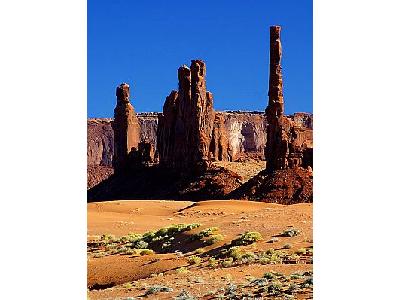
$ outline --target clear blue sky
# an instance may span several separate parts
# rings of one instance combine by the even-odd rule
[[[206,63],[207,69],[206,88],[214,94],[214,107],[218,110],[264,110],[267,104],[269,47],[269,25],[282,25],[281,35],[283,51],[282,63],[284,84],[285,113],[302,112],[312,112],[312,0],[247,0],[204,0],[200,1],[178,0],[169,1],[155,0],[88,0],[88,117],[112,117],[116,101],[115,94],[115,87],[123,81],[131,85],[131,101],[137,112],[161,111],[165,98],[171,90],[177,88],[177,68],[183,64],[190,65],[191,59],[203,59]]]

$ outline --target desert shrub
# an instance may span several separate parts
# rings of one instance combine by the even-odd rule
[[[105,243],[110,243],[115,241],[116,239],[114,235],[108,234],[103,234],[100,238],[101,241]]]
[[[257,257],[253,252],[247,252],[242,255],[240,260],[242,261],[240,262],[246,264],[254,262]]]
[[[271,272],[266,272],[265,274],[264,272],[263,278],[270,280],[274,278],[275,278],[275,274]]]
[[[103,252],[99,253],[96,253],[92,256],[95,258],[100,258],[105,256],[107,255]]]
[[[116,249],[117,253],[124,254],[130,249],[126,248],[128,247],[122,246]]]
[[[198,299],[193,296],[188,292],[184,290],[183,289],[179,295],[174,298],[176,300],[195,300]]]
[[[233,246],[235,247],[231,247],[228,249],[227,250],[225,254],[227,256],[233,258],[234,261],[241,259],[241,258],[243,254],[242,250],[237,246]]]
[[[299,286],[297,284],[293,283],[291,283],[285,292],[287,294],[293,294],[299,291]]]
[[[225,267],[231,267],[233,264],[233,258],[231,257],[228,258],[222,261],[222,266]]]
[[[216,268],[218,266],[218,262],[214,257],[210,257],[208,261],[208,266],[211,268]]]
[[[278,264],[282,263],[282,259],[280,253],[278,252],[276,252],[270,256],[269,261],[270,259],[269,263],[272,264]]]
[[[197,265],[201,263],[201,258],[198,256],[192,255],[194,256],[190,256],[188,259],[189,264],[193,265]]]
[[[307,251],[305,248],[302,248],[298,249],[295,253],[298,255],[304,255],[308,252]]]
[[[224,236],[221,234],[215,234],[217,235],[212,235],[212,236],[204,242],[208,245],[212,245],[220,241],[224,240]]]
[[[142,249],[140,252],[140,254],[141,256],[154,254],[154,251],[151,249]]]
[[[154,241],[152,240],[156,237],[155,232],[156,231],[149,231],[145,233],[144,233],[142,237],[142,240],[148,243]]]
[[[143,237],[143,235],[134,233],[129,233],[126,238],[128,238],[126,239],[130,242],[135,242],[142,239]]]
[[[269,283],[267,290],[270,295],[278,295],[282,293],[282,284],[278,282],[274,282],[270,284]]]
[[[236,299],[236,295],[237,287],[234,283],[229,283],[225,291],[226,296],[229,298]]]
[[[136,255],[137,254],[137,250],[135,249],[127,249],[124,253],[124,254],[129,255]]]
[[[301,285],[301,287],[306,288],[311,287],[313,284],[313,277],[308,277],[310,278],[305,279]]]
[[[259,259],[259,263],[263,264],[264,265],[268,264],[270,263],[270,259],[267,257],[260,257]]]
[[[121,286],[124,288],[129,289],[133,288],[133,284],[129,282],[127,283],[125,283]]]
[[[232,241],[232,245],[238,245],[236,246],[243,245],[249,245],[262,239],[262,237],[260,233],[258,232],[246,232],[242,234],[238,237],[238,238]]]
[[[150,287],[149,287],[146,292],[145,295],[156,294],[154,293],[163,292],[171,292],[174,290],[171,288],[166,286],[160,285],[154,285]]]
[[[185,267],[180,267],[175,271],[179,274],[184,274],[188,273],[188,269]]]
[[[289,228],[285,230],[284,230],[281,235],[281,236],[290,237],[297,236],[300,232],[301,231],[295,228]]]
[[[290,255],[285,257],[285,260],[293,261],[297,261],[295,262],[299,261],[300,258],[299,255],[298,255],[294,253],[295,254]]]
[[[292,274],[291,273],[290,278],[295,280],[296,279],[302,279],[303,277],[303,275],[298,272],[296,272]]]
[[[288,243],[284,245],[283,248],[286,249],[291,249],[292,247],[292,245]]]
[[[191,238],[193,240],[199,240],[205,237],[208,237],[214,234],[214,232],[218,231],[220,229],[217,227],[212,227],[201,230],[199,233],[196,234],[193,234]]]
[[[198,254],[203,254],[205,252],[204,248],[199,248],[195,250],[195,253]]]
[[[253,285],[255,285],[261,287],[267,285],[268,281],[268,279],[266,278],[258,278],[251,281],[252,286]]]
[[[134,248],[139,249],[145,249],[147,248],[149,244],[146,242],[142,240],[138,240],[138,241],[134,243]]]
[[[266,255],[271,255],[275,253],[276,252],[275,249],[269,248],[271,249],[267,249],[265,252]]]

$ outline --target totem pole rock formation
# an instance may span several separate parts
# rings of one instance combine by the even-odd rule
[[[227,146],[227,140],[223,138],[225,134],[214,128],[215,114],[213,107],[213,97],[211,93],[206,90],[206,67],[204,62],[200,60],[192,60],[190,68],[184,65],[178,69],[179,91],[173,90],[166,99],[163,108],[163,113],[159,118],[159,123],[157,131],[157,145],[159,156],[160,165],[177,169],[198,170],[205,170],[209,165],[210,160],[227,157],[227,153],[218,153],[215,159],[215,153],[210,152],[211,143],[213,142],[213,149],[226,152]],[[218,126],[222,129],[220,116],[217,120]],[[214,145],[219,142],[226,143],[226,145]]]
[[[125,170],[128,166],[128,159],[129,153],[137,148],[140,141],[140,127],[139,122],[133,107],[129,101],[130,95],[129,84],[123,83],[116,88],[117,105],[114,110],[114,120],[112,124],[112,127],[114,131],[114,151],[113,162],[114,172],[117,173]]]
[[[307,136],[309,133],[298,125],[295,119],[292,120],[284,115],[284,107],[283,86],[281,62],[282,50],[280,38],[281,26],[270,26],[270,66],[269,89],[268,95],[269,101],[266,111],[267,123],[267,140],[265,152],[265,156],[267,161],[267,170],[271,171],[297,167],[300,166],[312,165],[312,157],[310,160],[310,149],[307,144],[308,139]],[[306,151],[308,155],[307,160],[303,161],[303,154]]]

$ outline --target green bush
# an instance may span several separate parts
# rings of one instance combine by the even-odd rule
[[[204,248],[199,248],[195,250],[195,253],[198,254],[203,254],[205,252]]]
[[[289,228],[285,230],[284,230],[281,235],[282,236],[286,237],[290,237],[297,236],[300,232],[301,231],[295,228]]]
[[[197,256],[193,255],[194,256],[190,256],[188,259],[189,264],[193,265],[197,265],[201,263],[201,258]]]
[[[158,285],[154,285],[150,287],[149,287],[146,292],[145,295],[156,294],[154,293],[163,292],[171,292],[174,290],[171,288],[166,286]]]
[[[179,274],[184,274],[188,273],[188,269],[185,267],[180,267],[175,271]]]
[[[141,256],[154,254],[154,251],[150,249],[144,249],[140,251],[140,254]]]
[[[212,245],[223,240],[224,240],[224,236],[221,234],[215,234],[217,235],[212,235],[210,238],[205,241],[206,245]]]
[[[248,252],[244,253],[241,257],[241,263],[245,263],[245,264],[254,262],[257,257],[253,252]]]
[[[263,278],[265,278],[269,280],[270,280],[274,278],[275,278],[275,274],[271,272],[266,272],[265,274],[264,272]]]
[[[305,248],[302,248],[298,249],[295,253],[298,255],[304,255],[308,252],[307,251]]]
[[[228,253],[227,253],[229,257],[233,258],[233,260],[236,260],[234,261],[241,259],[242,255],[243,255],[243,251],[237,246],[233,246],[235,247],[232,247],[228,249]]]
[[[218,262],[214,257],[210,257],[208,261],[208,266],[211,268],[216,268],[218,266]]]
[[[238,245],[236,246],[243,245],[249,245],[262,239],[262,235],[258,232],[246,232],[242,234],[241,234],[238,238],[232,241],[232,245]]]
[[[278,295],[282,293],[282,284],[278,282],[274,282],[272,283],[268,286],[267,290],[270,295]]]
[[[227,267],[231,267],[233,264],[233,258],[231,257],[228,258],[222,261],[222,266],[226,268]]]

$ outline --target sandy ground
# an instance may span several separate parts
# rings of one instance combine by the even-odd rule
[[[119,237],[132,233],[141,233],[174,224],[187,223],[198,223],[202,224],[195,232],[210,227],[218,227],[220,233],[224,236],[224,240],[210,246],[205,246],[203,250],[208,251],[222,246],[246,231],[257,231],[262,234],[263,240],[243,248],[247,251],[264,251],[271,248],[279,250],[286,244],[290,243],[292,252],[301,248],[310,248],[312,244],[312,204],[283,205],[246,201],[235,201],[212,200],[195,203],[186,201],[117,201],[87,204],[88,224],[88,242],[98,239],[103,234],[111,234]],[[312,271],[312,263],[280,264],[273,265],[269,264],[263,265],[259,263],[222,268],[209,268],[204,260],[198,265],[189,265],[186,258],[195,252],[185,253],[179,256],[173,253],[134,256],[117,254],[103,257],[94,257],[88,254],[88,283],[90,299],[124,299],[128,297],[143,297],[148,288],[156,284],[172,287],[173,291],[154,294],[144,297],[148,299],[171,299],[184,289],[200,299],[211,299],[203,295],[225,287],[230,283],[238,285],[248,283],[251,277],[261,277],[266,271],[276,271],[288,275],[298,271]],[[277,236],[291,226],[300,230],[300,234],[293,237],[277,237],[278,241],[271,243],[270,239]],[[296,295],[296,299],[310,299],[312,292]],[[180,266],[188,270],[183,274],[177,271]]]

